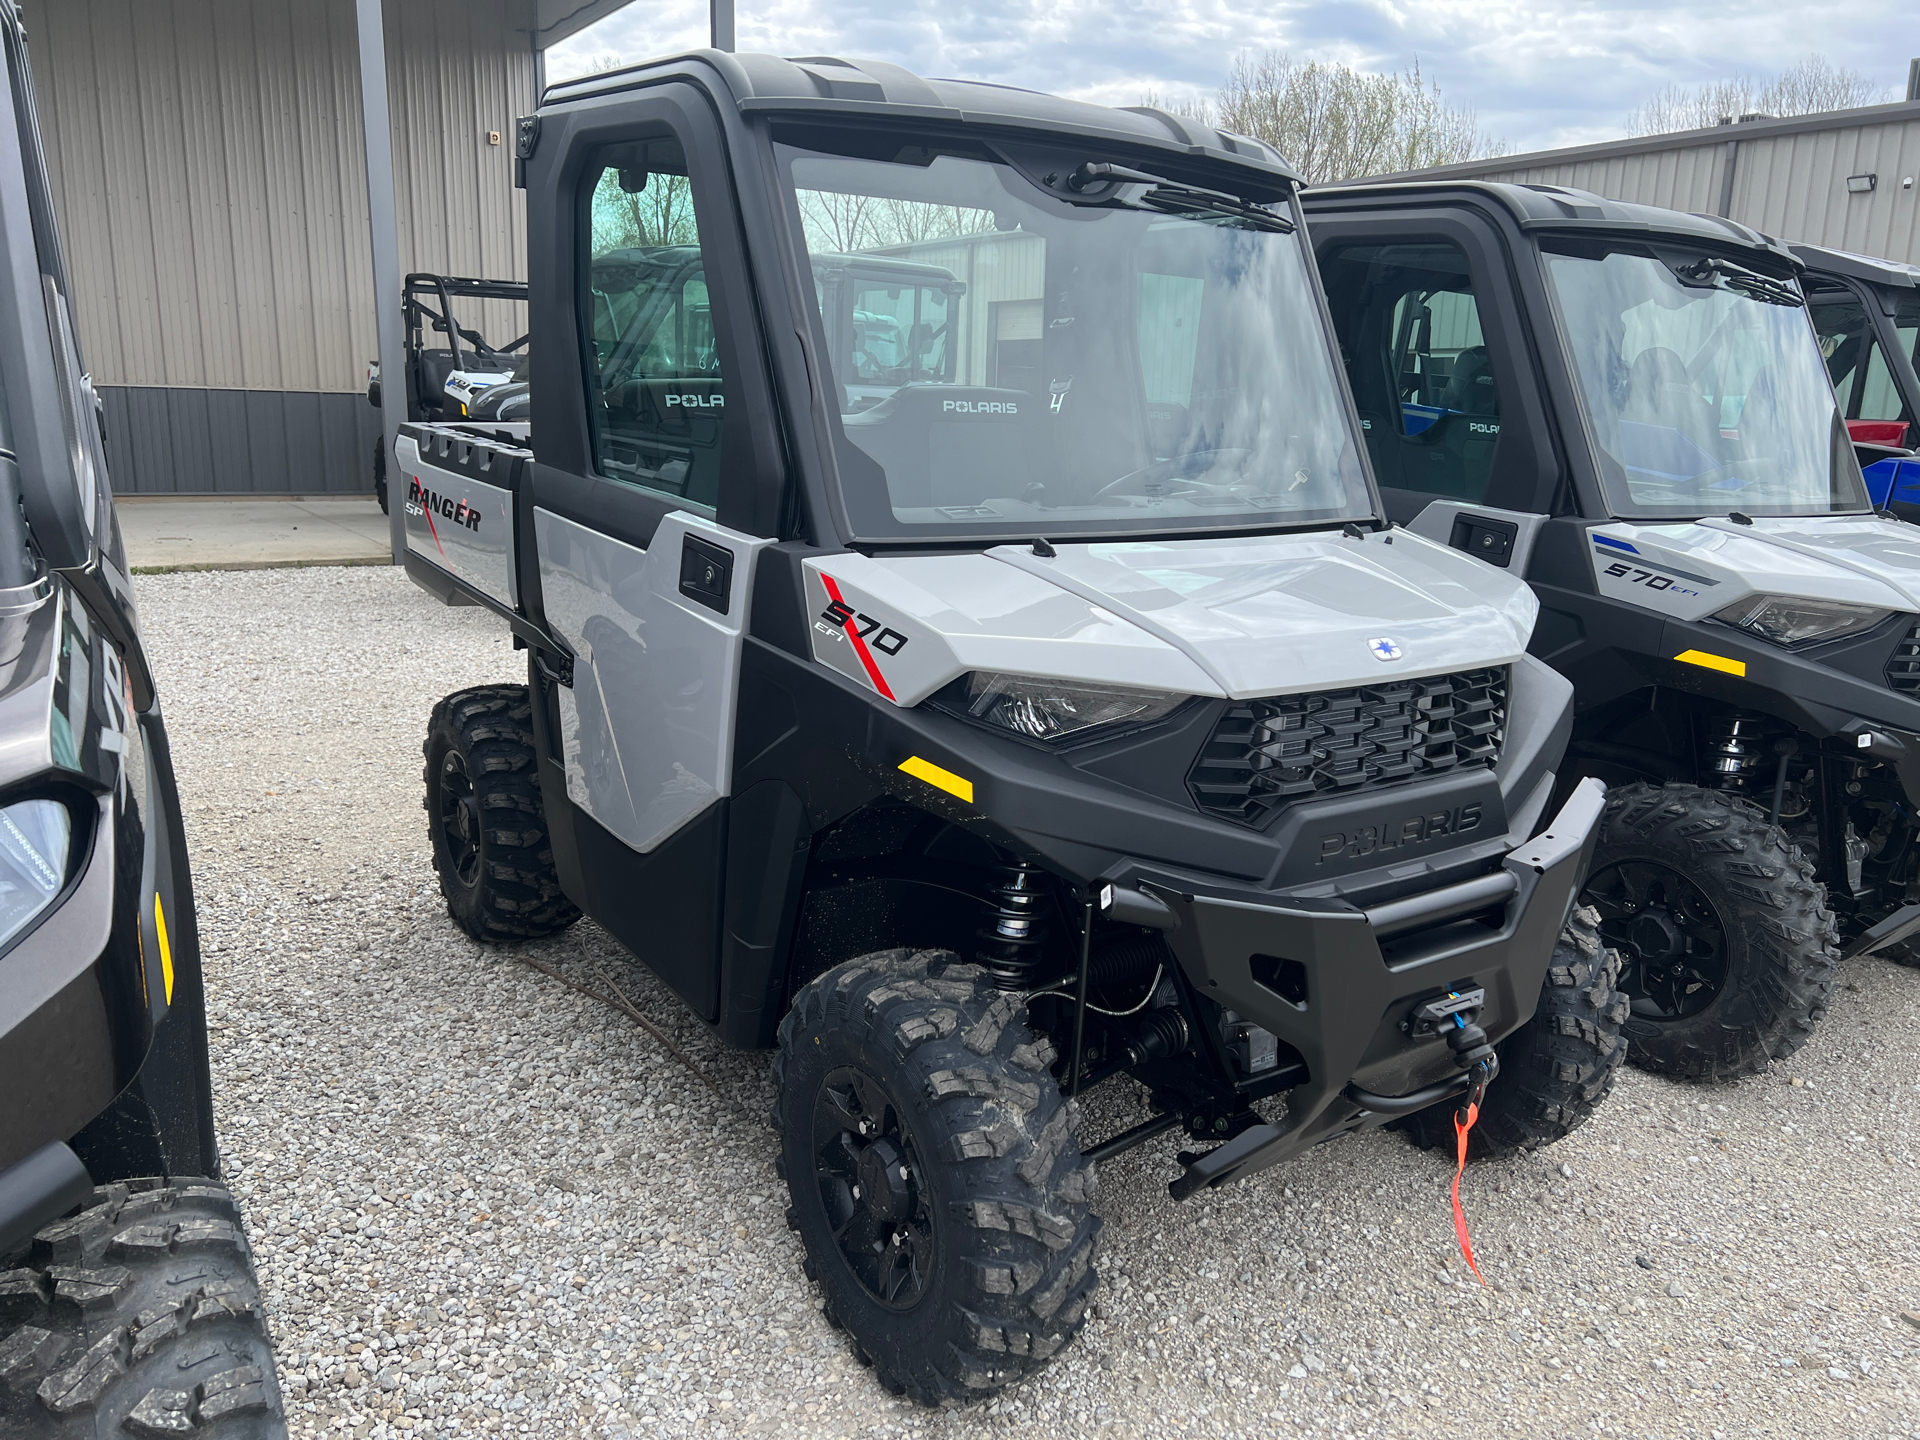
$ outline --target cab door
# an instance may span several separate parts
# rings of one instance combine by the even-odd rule
[[[1879,297],[1835,280],[1811,277],[1805,282],[1808,310],[1850,437],[1860,449],[1859,457],[1877,504],[1885,504],[1894,468],[1884,451],[1872,447],[1913,448],[1915,440],[1915,402],[1910,396],[1906,372],[1914,348],[1911,329],[1904,338],[1897,327],[1881,325]],[[1885,468],[1882,476],[1872,473],[1876,466]]]
[[[1390,519],[1498,565],[1524,572],[1532,542],[1551,505],[1559,474],[1537,387],[1531,385],[1517,302],[1492,279],[1505,274],[1496,239],[1485,226],[1459,213],[1418,215],[1313,215],[1312,225],[1319,265],[1366,443]]]
[[[721,885],[739,666],[756,559],[770,542],[779,486],[778,447],[754,416],[770,415],[724,141],[709,106],[684,82],[608,95],[541,117],[528,169],[533,326],[531,554],[520,577],[547,628],[574,653],[570,678],[537,664],[543,796],[564,888],[710,1020],[717,1012]]]

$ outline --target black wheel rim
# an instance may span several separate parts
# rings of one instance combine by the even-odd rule
[[[441,763],[438,792],[438,824],[448,860],[460,884],[471,888],[479,879],[481,826],[477,799],[464,759],[457,751],[449,750]]]
[[[1729,967],[1726,923],[1706,893],[1680,871],[1654,860],[1625,860],[1601,866],[1590,878],[1582,899],[1601,915],[1600,936],[1623,955],[1620,987],[1629,995],[1633,1015],[1656,1021],[1674,1021],[1693,1016],[1712,1004],[1726,986]]]
[[[827,1075],[816,1096],[813,1121],[813,1148],[819,1193],[836,1244],[851,1273],[874,1300],[893,1310],[909,1310],[923,1298],[931,1281],[935,1257],[935,1219],[915,1147],[901,1120],[899,1109],[883,1085],[862,1071],[844,1066]]]

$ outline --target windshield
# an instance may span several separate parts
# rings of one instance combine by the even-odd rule
[[[1807,313],[1783,283],[1736,265],[1689,256],[1670,259],[1639,250],[1590,248],[1577,242],[1553,242],[1544,257],[1566,344],[1574,363],[1612,512],[1619,515],[1804,514],[1866,509],[1867,496]]]
[[[861,537],[1023,537],[1235,529],[1368,517],[1375,511],[1298,234],[1269,212],[1169,214],[1140,204],[1097,207],[1060,201],[998,158],[912,147],[895,162],[780,146],[794,192],[840,420],[833,436],[849,521]]]

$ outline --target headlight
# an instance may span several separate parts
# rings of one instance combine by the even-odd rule
[[[53,902],[65,884],[72,825],[68,807],[53,799],[29,799],[0,809],[0,946],[7,943]]]
[[[1713,618],[1747,630],[1781,646],[1793,646],[1819,640],[1831,640],[1870,628],[1890,616],[1891,610],[1828,600],[1772,595],[1750,596],[1716,613]]]
[[[1142,724],[1163,718],[1187,698],[1184,694],[1077,682],[1063,682],[989,672],[973,672],[944,691],[941,698],[952,707],[1025,737],[1043,741],[1060,741],[1094,729],[1123,723]]]

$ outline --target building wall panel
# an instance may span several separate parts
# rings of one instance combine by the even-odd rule
[[[1743,143],[1736,186],[1735,217],[1775,235],[1920,264],[1920,121],[1836,129]],[[1875,174],[1877,188],[1864,194],[1850,194],[1845,187],[1849,175]],[[1916,177],[1914,189],[1902,186],[1907,177]]]
[[[324,494],[366,492],[370,487],[370,455],[378,433],[378,414],[360,397],[343,393],[196,388],[104,387],[101,392],[106,414],[107,443],[118,493]]]
[[[1635,155],[1586,158],[1551,164],[1539,164],[1508,170],[1490,170],[1476,178],[1524,184],[1543,184],[1590,191],[1612,199],[1687,211],[1712,213],[1718,205],[1725,146],[1719,144]]]
[[[1440,167],[1419,175],[1555,185],[1586,189],[1615,200],[1718,214],[1729,142],[1738,142],[1729,217],[1781,239],[1819,244],[1920,265],[1920,107],[1910,102],[1807,117],[1753,122],[1675,137],[1663,136]],[[1876,175],[1876,189],[1856,195],[1845,188],[1850,175]]]
[[[288,489],[366,488],[360,415],[341,404],[290,404],[293,393],[330,394],[373,416],[360,397],[376,342],[353,0],[63,0],[28,11],[28,33],[84,356],[102,389],[120,396],[110,437],[119,488],[122,468],[168,489]],[[524,196],[511,186],[513,119],[534,107],[530,0],[386,0],[388,64],[402,269],[524,279]],[[459,312],[499,343],[522,333],[525,307],[495,303]],[[134,424],[167,424],[132,452]],[[288,479],[248,478],[251,466],[281,465]],[[175,393],[197,389],[223,393],[192,404]],[[261,405],[232,402],[234,392],[264,394]]]

